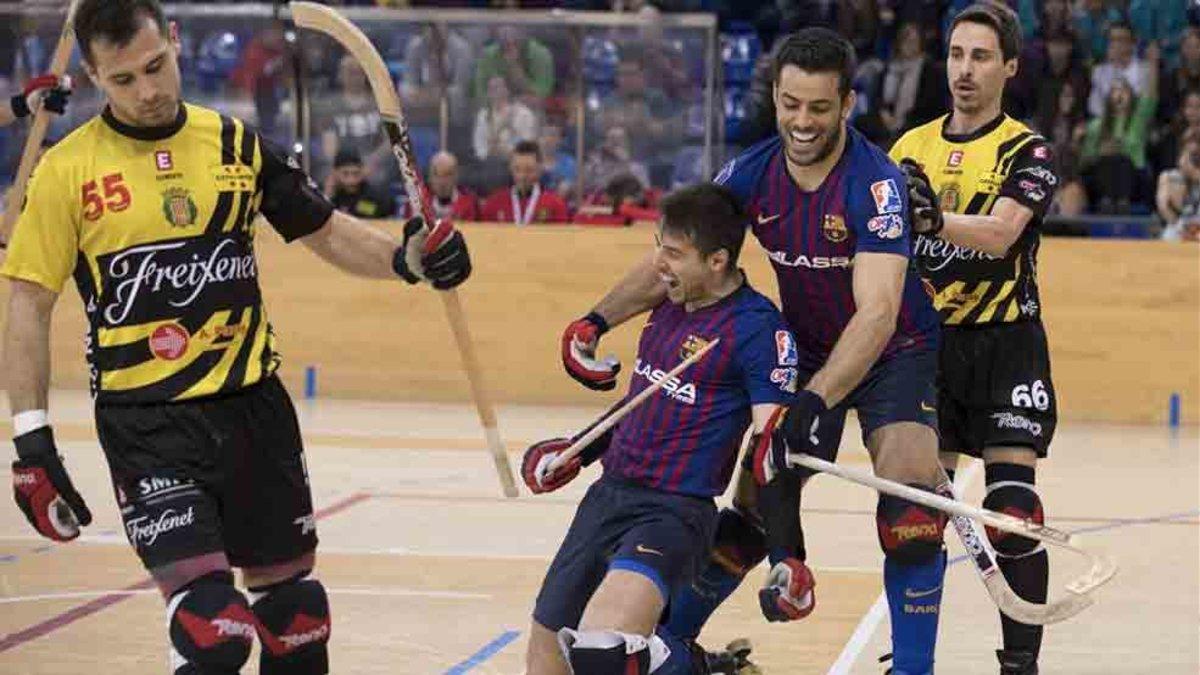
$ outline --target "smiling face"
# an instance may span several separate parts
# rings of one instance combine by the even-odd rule
[[[676,304],[703,302],[712,296],[726,274],[729,253],[721,248],[705,257],[687,235],[660,224],[656,239],[656,251],[654,262],[660,278],[667,285],[669,301]]]
[[[139,30],[126,45],[118,45],[99,36],[89,44],[90,60],[85,60],[84,65],[89,76],[106,95],[110,109],[119,121],[135,127],[154,127],[170,125],[176,118],[182,96],[180,71],[178,63],[179,41],[173,24],[165,35],[151,16],[146,15],[141,18]]]
[[[854,93],[850,92],[844,99],[839,92],[839,75],[835,72],[809,72],[789,63],[781,69],[773,90],[777,127],[789,163],[800,167],[816,164],[829,157],[843,136],[847,119],[854,102]]]

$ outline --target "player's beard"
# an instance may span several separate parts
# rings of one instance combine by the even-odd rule
[[[844,132],[844,126],[840,121],[831,128],[821,131],[824,141],[817,144],[812,148],[797,152],[790,134],[790,130],[780,124],[778,130],[784,145],[788,161],[795,166],[805,167],[817,164],[828,158],[838,146]]]

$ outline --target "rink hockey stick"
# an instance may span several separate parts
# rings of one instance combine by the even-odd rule
[[[399,97],[383,60],[366,35],[336,10],[311,2],[297,1],[290,4],[294,22],[299,26],[330,36],[355,57],[369,80],[385,131],[401,172],[408,200],[414,211],[422,213],[427,229],[435,223],[430,206],[422,198],[422,180],[416,169],[412,146]],[[495,411],[484,385],[481,368],[470,336],[462,307],[456,289],[439,292],[466,372],[473,398],[504,493],[507,497],[514,498],[518,495],[512,470],[498,432]]]
[[[1069,593],[1058,599],[1043,604],[1027,601],[1015,593],[1007,582],[998,566],[994,553],[985,535],[971,518],[953,514],[950,519],[962,545],[971,559],[988,593],[1001,612],[1019,622],[1032,625],[1045,625],[1063,621],[1081,612],[1093,603],[1092,596],[1082,593]],[[942,481],[935,489],[936,493],[949,499],[959,500],[953,485],[943,469],[938,469]]]
[[[982,522],[994,528],[1068,549],[1086,558],[1090,564],[1089,570],[1066,585],[1068,595],[1083,596],[1083,600],[1072,600],[1075,603],[1086,601],[1076,612],[1091,604],[1092,599],[1086,596],[1113,578],[1117,570],[1116,563],[1106,556],[1084,546],[1080,537],[1048,526],[996,512],[878,477],[868,472],[835,464],[806,454],[788,452],[787,459],[789,466],[800,466],[839,477],[909,501],[942,511],[948,514]],[[1061,616],[1066,619],[1071,613]]]
[[[616,425],[624,417],[667,383],[702,358],[720,342],[720,338],[716,338],[695,352],[659,379],[631,398],[613,412],[592,425],[589,430],[555,458],[547,468],[547,475],[552,474],[577,456],[590,444]]]
[[[52,114],[42,104],[32,118],[15,178],[9,191],[3,220],[0,224],[0,249],[6,247],[24,201],[28,181],[36,163],[35,159],[46,135]],[[75,44],[75,36],[73,30],[73,22],[76,10],[80,0],[71,0],[68,6],[65,20],[52,56],[49,72],[61,78],[66,72]]]

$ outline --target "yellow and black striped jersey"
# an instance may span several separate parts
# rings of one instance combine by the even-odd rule
[[[261,297],[253,245],[255,216],[260,212],[288,241],[318,230],[327,220],[333,209],[299,167],[242,122],[201,107],[183,104],[174,124],[160,128],[134,128],[123,124],[106,109],[49,150],[36,168],[0,275],[37,283],[57,293],[73,274],[91,327],[86,342],[92,392],[99,403],[133,403],[176,401],[235,391],[258,382],[278,368],[279,359]]]
[[[1042,219],[1058,183],[1049,142],[1022,123],[1003,115],[970,135],[951,135],[944,130],[948,115],[911,130],[901,137],[889,152],[893,160],[910,157],[922,165],[931,182],[943,211],[964,214],[989,214],[999,197],[1009,197],[1031,209],[1035,214],[1005,257],[999,258],[934,237],[919,235],[914,242],[916,262],[936,293],[934,303],[945,325],[987,324],[1040,318],[1036,263]]]

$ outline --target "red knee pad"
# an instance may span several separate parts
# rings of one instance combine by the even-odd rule
[[[257,622],[244,596],[233,586],[232,576],[225,572],[206,576],[193,582],[172,596],[167,607],[169,637],[172,646],[171,665],[174,672],[236,672],[248,660],[256,629]]]
[[[882,549],[886,556],[903,564],[913,564],[923,562],[930,559],[942,550],[944,529],[949,518],[940,511],[883,493],[878,500],[876,517],[878,538]],[[933,492],[930,488],[918,485],[911,485],[918,489]]]
[[[304,578],[253,590],[258,597],[251,606],[258,621],[258,631],[262,647],[260,666],[260,675],[325,675],[329,670],[327,645],[331,635],[331,620],[327,594],[320,581]]]

